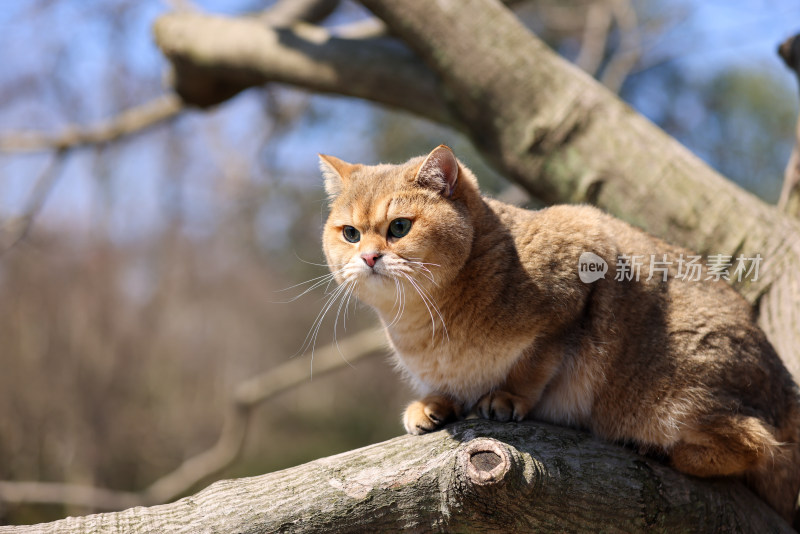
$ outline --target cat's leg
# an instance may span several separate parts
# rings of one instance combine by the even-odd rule
[[[460,417],[462,409],[461,406],[449,398],[441,395],[434,394],[429,395],[422,399],[414,401],[406,408],[403,418],[404,427],[408,433],[417,435],[433,431],[441,427],[448,422]]]
[[[548,350],[539,350],[534,354],[532,350],[521,356],[502,386],[484,395],[475,406],[474,411],[482,418],[505,422],[510,421],[521,421],[526,418],[539,401],[545,388],[559,370],[562,360],[560,347]]]

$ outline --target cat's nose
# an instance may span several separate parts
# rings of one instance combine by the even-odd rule
[[[364,261],[369,267],[374,267],[377,260],[383,255],[377,252],[369,252],[367,253],[361,253],[361,257]]]

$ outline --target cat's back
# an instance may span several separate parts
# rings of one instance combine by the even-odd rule
[[[606,214],[597,208],[586,205],[557,205],[533,211],[514,206],[492,199],[486,199],[492,221],[514,244],[520,263],[532,277],[545,276],[564,280],[577,281],[579,259],[584,252],[591,252],[598,255],[611,266],[615,263],[616,251],[620,249],[619,243],[620,237],[628,245],[642,248],[649,244],[653,245],[650,236]]]

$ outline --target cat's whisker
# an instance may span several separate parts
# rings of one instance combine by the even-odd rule
[[[414,282],[412,278],[404,273],[402,273],[403,275],[417,292],[421,298],[430,316],[432,325],[432,334],[431,339],[433,343],[436,329],[435,324],[435,320],[432,312],[428,304],[427,300],[422,294],[418,285]]]
[[[418,268],[428,274],[424,274],[430,281],[439,288],[439,285],[436,281],[433,272],[426,266],[438,267],[442,267],[438,264],[428,262],[418,261],[414,258],[410,258],[405,261],[407,265],[411,266],[412,270]]]
[[[405,287],[398,278],[397,282],[400,292],[400,306],[398,310],[397,317],[397,321],[401,320],[406,308],[407,299],[405,293]]]
[[[443,316],[428,292],[423,288],[411,277],[403,273],[403,275],[417,292],[427,309],[431,317],[432,325],[432,340],[434,339],[436,330],[435,325],[435,320],[431,308],[435,311],[438,316],[443,328],[444,335],[449,343],[449,336]]]
[[[433,273],[426,267],[422,263],[418,262],[408,262],[412,267],[412,272],[414,267],[418,267],[425,272],[421,273],[435,285],[435,286],[439,287],[438,283],[435,280]]]
[[[315,330],[313,336],[313,343],[311,347],[311,371],[310,375],[313,380],[313,363],[316,341],[323,321],[326,314],[333,306],[338,298],[344,294],[344,292],[348,286],[346,283],[337,288],[337,290],[332,293],[323,310],[320,320],[316,322]],[[336,336],[336,325],[334,325],[334,341],[341,356],[342,352],[339,348]],[[337,321],[338,319],[338,313],[337,315]]]
[[[427,265],[433,265],[431,266],[441,267],[441,265],[435,263],[427,262],[422,261],[422,258],[414,257],[407,257],[406,260],[409,261],[416,263]]]
[[[343,354],[339,346],[337,336],[337,328],[339,317],[346,300],[351,293],[357,281],[353,280],[342,285],[347,288],[341,298],[339,299],[340,301],[334,323],[333,332],[335,345],[341,357],[350,367],[354,367],[348,359]]]
[[[311,265],[331,268],[334,267],[341,267],[345,265],[347,264],[345,263],[338,264],[326,263],[317,263],[308,261],[303,259],[298,256],[296,252],[294,254],[297,259],[302,262]]]
[[[335,282],[335,278],[331,278],[326,284],[324,292],[327,294],[329,293],[331,283]],[[346,282],[350,281],[347,277],[347,273],[343,271],[347,270],[347,266],[346,266],[336,272],[338,273],[342,273],[342,275]],[[334,293],[336,290],[335,288]]]
[[[356,281],[354,280],[351,288],[347,294],[345,307],[344,312],[343,327],[346,332],[346,323],[350,301],[351,298],[355,290],[356,285]]]
[[[441,267],[441,265],[439,264],[429,262],[425,262],[413,260],[410,262],[416,264],[421,265],[437,267]]]
[[[318,326],[321,322],[327,310],[327,308],[333,299],[335,295],[330,295],[325,304],[317,315],[298,352],[293,357],[308,350],[313,344],[312,341],[315,342],[315,335],[318,330]]]
[[[427,290],[423,287],[419,285],[418,291],[420,291],[422,295],[428,299],[428,301],[433,309],[437,314],[442,324],[443,330],[446,338],[449,342],[449,334],[447,330],[445,322],[441,313],[433,298]]]
[[[392,279],[395,285],[395,299],[392,308],[397,310],[392,321],[388,323],[388,327],[394,325],[398,318],[398,314],[400,310],[400,290],[399,283],[397,279],[393,277]]]
[[[313,379],[313,360],[317,337],[325,316],[335,303],[336,299],[343,295],[345,290],[349,287],[348,284],[342,284],[335,289],[329,296],[325,304],[322,309],[318,314],[298,353],[304,353],[311,347],[311,376]]]
[[[335,280],[335,275],[342,271],[342,270],[320,276],[284,289],[277,291],[279,292],[286,291],[307,284],[312,283],[312,285],[304,290],[299,294],[285,301],[277,301],[277,303],[290,303],[295,301],[310,292],[323,285],[328,285]]]
[[[402,287],[400,283],[396,277],[391,277],[395,284],[395,300],[393,304],[392,309],[397,309],[393,318],[391,322],[388,323],[387,328],[392,326],[400,319],[403,303]]]

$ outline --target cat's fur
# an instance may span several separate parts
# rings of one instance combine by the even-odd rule
[[[407,432],[417,434],[433,430],[472,410],[482,417],[504,421],[534,419],[586,429],[607,440],[637,444],[642,449],[666,454],[676,469],[697,476],[737,475],[791,523],[800,482],[800,409],[797,386],[753,318],[749,305],[724,282],[676,280],[676,258],[690,254],[589,206],[556,206],[532,212],[480,196],[476,178],[445,146],[400,165],[355,166],[330,156],[320,156],[331,209],[323,236],[325,254],[339,284],[350,284],[358,298],[375,309],[383,322],[399,366],[424,397],[407,407],[403,420]],[[619,254],[668,256],[673,262],[666,283],[659,275],[648,281],[644,270],[638,281],[615,281],[614,276]],[[604,259],[610,267],[606,277],[588,285],[578,278],[579,256],[588,250]],[[389,223],[400,217],[413,221],[409,234],[399,238],[389,235]],[[360,230],[360,241],[352,243],[342,237],[345,225]]]

